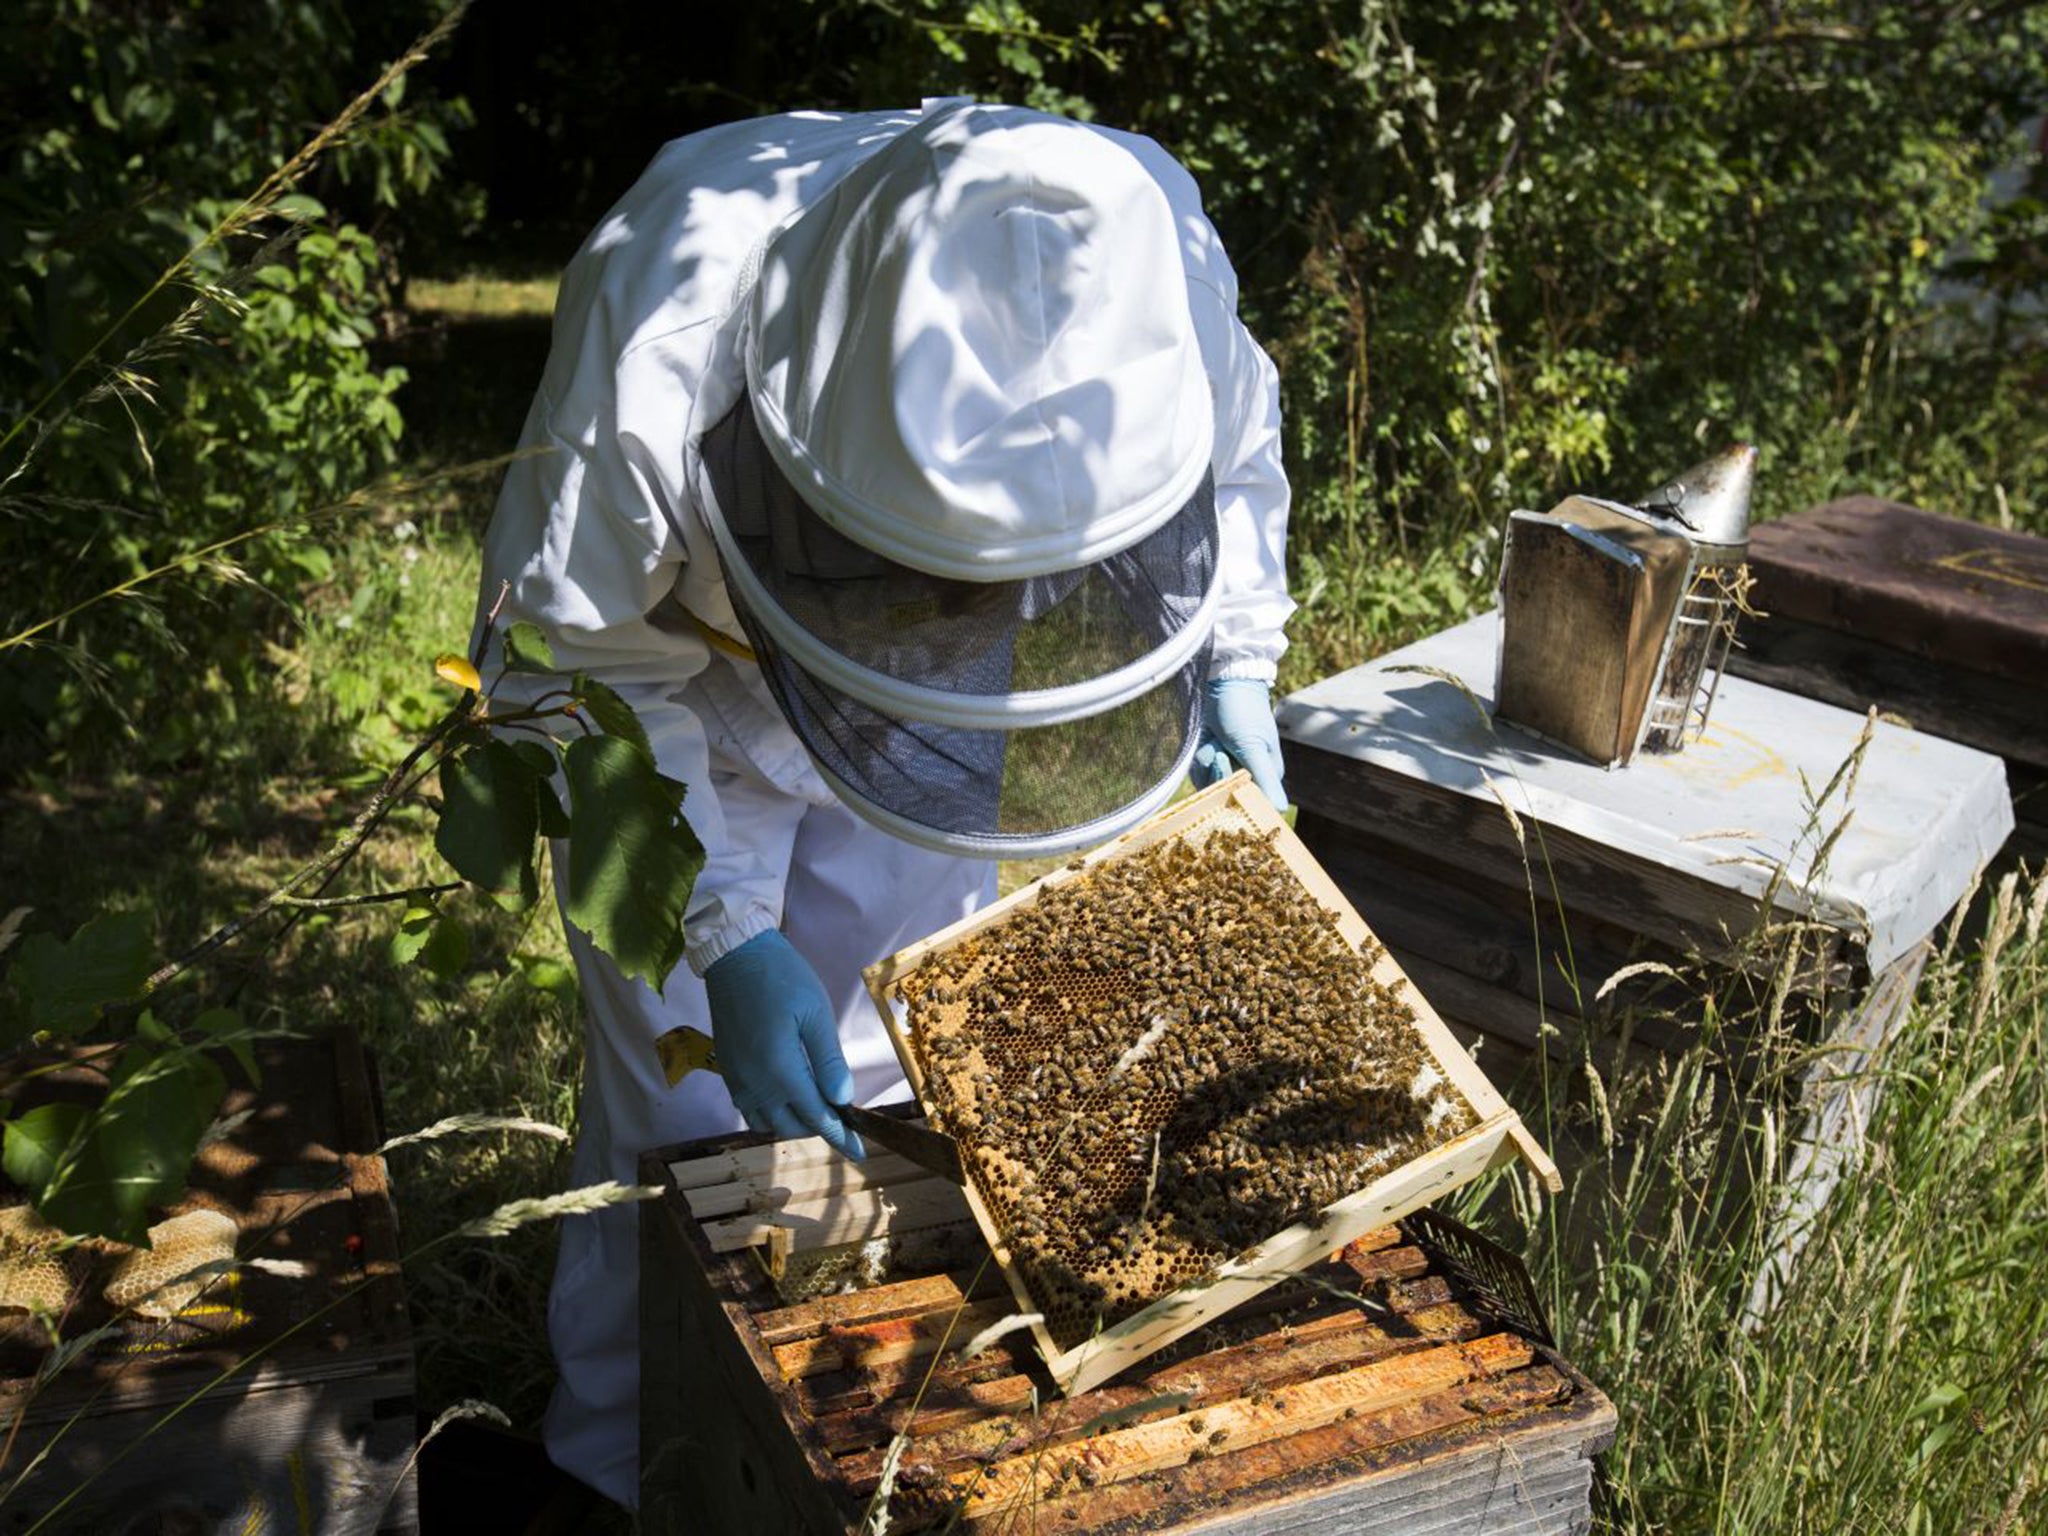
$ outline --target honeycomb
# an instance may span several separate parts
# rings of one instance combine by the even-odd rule
[[[131,1308],[139,1315],[167,1320],[181,1313],[233,1266],[239,1229],[235,1219],[221,1212],[201,1207],[170,1218],[147,1229],[151,1247],[134,1249],[121,1257],[103,1289],[107,1302],[117,1308]]]
[[[72,1281],[63,1260],[65,1237],[26,1204],[0,1209],[0,1311],[17,1309],[48,1313],[62,1311],[68,1299]]]
[[[1054,1344],[1063,1352],[1477,1123],[1472,1108],[1436,1068],[1407,1004],[1370,974],[1379,951],[1356,952],[1265,835],[1228,804],[1168,841],[1084,868],[990,926],[928,957],[896,984],[933,1119],[960,1143],[966,1168]]]

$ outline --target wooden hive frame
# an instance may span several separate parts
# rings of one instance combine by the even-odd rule
[[[1181,1286],[1071,1348],[1062,1349],[1041,1320],[1030,1325],[1054,1381],[1069,1395],[1084,1392],[1341,1247],[1518,1158],[1553,1192],[1562,1188],[1556,1167],[1325,872],[1244,772],[1182,801],[1144,825],[864,971],[865,981],[907,1075],[923,1103],[933,1102],[908,1032],[891,1000],[894,989],[920,967],[976,936],[998,927],[1049,889],[1084,876],[1096,866],[1198,833],[1203,824],[1232,812],[1270,839],[1271,846],[1311,896],[1333,917],[1338,934],[1355,954],[1377,945],[1371,976],[1405,1003],[1433,1063],[1473,1110],[1474,1126],[1227,1261],[1205,1279]],[[1003,1238],[1003,1228],[970,1178],[964,1197],[1024,1316],[1043,1315]]]

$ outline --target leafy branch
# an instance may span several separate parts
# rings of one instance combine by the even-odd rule
[[[103,913],[64,941],[39,933],[23,940],[5,977],[21,1005],[15,1018],[0,1017],[0,1045],[64,1046],[53,1061],[17,1074],[16,1085],[81,1063],[105,1074],[105,1096],[95,1105],[59,1101],[32,1105],[4,1122],[4,1169],[46,1219],[69,1232],[145,1243],[149,1208],[174,1202],[228,1086],[212,1050],[232,1049],[254,1077],[247,1033],[232,1008],[209,1007],[181,1029],[170,1028],[147,1007],[189,971],[283,913],[265,944],[273,947],[307,913],[404,903],[391,956],[449,978],[465,967],[470,949],[467,927],[445,908],[448,899],[471,887],[517,911],[539,900],[538,840],[554,838],[566,855],[565,911],[625,971],[659,989],[682,959],[685,913],[705,852],[680,812],[686,787],[659,772],[646,732],[627,701],[581,671],[536,689],[532,702],[507,705],[498,696],[510,675],[558,676],[546,637],[523,620],[498,635],[502,590],[468,658],[444,655],[434,668],[463,695],[393,766],[335,843],[238,914],[166,962],[153,960],[147,922],[140,913]],[[396,810],[417,796],[431,778],[439,781],[435,848],[457,877],[398,889],[326,894]],[[566,718],[580,727],[564,744],[549,733],[507,741],[504,733]],[[98,1025],[132,1030],[89,1046],[81,1042]],[[487,688],[479,670],[495,647],[500,667]]]
[[[384,70],[375,81],[277,167],[246,198],[215,223],[170,265],[65,368],[40,396],[0,432],[0,453],[6,452],[33,423],[37,433],[0,484],[9,484],[27,468],[41,444],[86,400],[114,392],[126,395],[147,382],[134,366],[165,340],[196,325],[197,312],[215,299],[217,286],[194,280],[195,263],[277,212],[285,196],[322,156],[346,139],[373,105],[391,90],[455,30],[470,0],[456,0],[437,22]],[[168,326],[157,329],[118,363],[106,366],[97,385],[74,401],[52,409],[82,372],[94,365],[119,334],[168,289],[181,284],[193,287],[199,299]]]

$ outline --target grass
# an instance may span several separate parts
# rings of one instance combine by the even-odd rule
[[[553,277],[512,278],[473,272],[455,278],[411,278],[406,287],[406,307],[414,316],[466,321],[512,317],[551,316],[559,282]]]

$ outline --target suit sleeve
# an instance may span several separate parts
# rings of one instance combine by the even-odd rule
[[[1296,607],[1287,593],[1285,551],[1290,492],[1282,460],[1280,407],[1277,374],[1273,364],[1235,315],[1234,280],[1225,292],[1198,278],[1190,281],[1191,300],[1211,382],[1216,418],[1213,458],[1219,524],[1221,593],[1211,671],[1212,678],[1251,678],[1271,684],[1287,644],[1283,628]]]
[[[781,921],[788,850],[779,847],[783,820],[741,776],[724,769],[724,725],[694,682],[720,661],[673,597],[686,557],[657,483],[644,472],[633,441],[599,429],[613,414],[572,393],[566,412],[543,390],[535,402],[522,443],[530,455],[510,466],[487,537],[479,600],[479,624],[504,592],[496,633],[522,618],[540,627],[562,672],[581,671],[613,688],[632,706],[649,735],[659,769],[688,786],[684,812],[708,854],[686,917],[687,963],[698,974],[726,952]],[[508,674],[498,696],[510,704],[536,696],[561,681]]]

